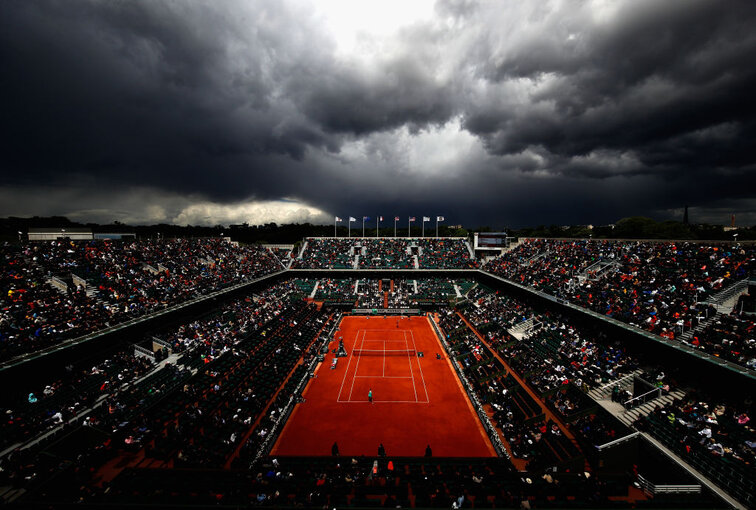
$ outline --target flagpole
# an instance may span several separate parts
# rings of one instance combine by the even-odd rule
[[[350,216],[348,223],[348,237],[351,237],[351,223],[352,221]]]
[[[411,221],[409,216],[408,219],[408,236],[406,237],[410,238],[411,236]]]
[[[365,229],[364,225],[365,221],[365,217],[363,215],[362,220],[362,236],[363,238],[365,236],[364,232],[365,232],[364,228]]]
[[[379,222],[380,216],[376,216],[376,238],[378,238]]]
[[[397,218],[395,215],[394,226],[394,237],[398,236],[397,235],[397,231],[396,233],[397,227],[396,228],[397,222]]]
[[[335,218],[334,223],[334,237],[337,237],[337,222]]]
[[[423,217],[422,224],[422,232],[421,237],[425,238],[424,237],[424,229],[425,217]]]
[[[436,238],[438,238],[438,217],[437,215],[436,224]]]

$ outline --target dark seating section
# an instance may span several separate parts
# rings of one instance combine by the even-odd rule
[[[327,303],[352,304],[356,303],[361,308],[381,309],[386,308],[412,308],[438,306],[447,306],[464,296],[463,290],[469,291],[474,284],[470,280],[455,278],[422,278],[412,279],[396,278],[386,279],[364,278],[336,278],[324,277],[307,279],[305,284],[302,279],[296,280],[299,287],[309,296],[317,284],[313,298],[317,301],[323,301]]]
[[[752,246],[742,247],[726,243],[716,244],[685,242],[657,242],[529,239],[510,251],[486,263],[484,269],[515,282],[568,300],[574,303],[667,338],[675,339],[717,312],[704,302],[747,276],[756,268],[756,252]],[[732,344],[711,334],[704,340],[692,344],[700,349],[719,354],[741,365],[754,365],[753,346],[746,350],[740,342]]]
[[[98,399],[118,391],[152,369],[152,363],[145,358],[138,358],[129,353],[121,352],[92,367],[69,371],[64,377],[39,387],[22,389],[10,388],[5,392],[11,396],[3,410],[3,432],[0,436],[0,451],[16,443],[21,443],[44,432],[55,428],[72,420],[78,414],[97,403]]]
[[[687,398],[657,409],[638,423],[638,427],[648,432],[687,462],[748,507],[756,506],[756,432],[750,417],[753,413],[753,404],[750,400],[732,405],[712,401],[702,395],[694,394]]]
[[[301,257],[296,259],[292,267],[302,269],[352,269],[354,264],[354,241],[350,239],[325,239],[311,238],[307,240],[307,245]]]
[[[358,252],[360,269],[414,269],[414,260],[406,239],[402,239],[380,238],[381,239],[361,239],[358,245],[362,247]]]
[[[465,508],[521,508],[525,505],[532,508],[627,508],[627,502],[622,499],[627,493],[628,476],[619,477],[607,483],[586,476],[582,471],[518,473],[503,459],[450,459],[396,458],[287,458],[271,459],[252,471],[136,469],[126,470],[104,491],[99,489],[91,495],[90,502],[104,504],[116,501],[131,505],[173,505],[297,507],[338,508],[350,507],[359,508],[450,508],[455,502]],[[678,495],[674,501],[680,507],[703,508],[712,506],[713,500],[697,495]]]
[[[587,396],[589,390],[617,379],[639,367],[639,362],[594,326],[575,325],[567,318],[462,279],[334,279],[328,277],[282,280],[259,292],[223,303],[206,315],[152,332],[141,340],[167,346],[172,355],[163,361],[135,357],[131,347],[84,366],[71,367],[64,376],[6,392],[0,449],[23,445],[0,460],[0,487],[23,492],[22,504],[53,507],[72,505],[93,507],[157,505],[357,507],[515,507],[558,508],[666,506],[704,508],[721,506],[710,494],[629,497],[628,488],[637,478],[631,471],[607,474],[601,468],[597,448],[632,432]],[[321,345],[338,317],[319,302],[357,302],[370,307],[432,304],[452,362],[464,376],[512,458],[474,459],[399,458],[269,458],[262,447],[274,437]],[[637,424],[749,506],[754,506],[754,432],[751,424],[752,404],[718,405],[699,395],[656,411]],[[203,240],[196,245],[163,241],[143,246],[143,252],[94,244],[78,255],[75,243],[68,248],[54,244],[47,261],[32,260],[47,252],[25,253],[5,247],[3,282],[11,300],[18,294],[41,296],[34,306],[53,306],[34,284],[49,266],[102,267],[102,259],[124,271],[139,256],[166,278],[178,272],[180,285],[193,285],[207,277],[232,284],[257,252]],[[577,267],[592,268],[584,258],[627,260],[630,243],[564,246],[550,242],[525,244],[521,256],[535,271],[549,252]],[[748,256],[686,246],[673,252],[694,272],[705,256],[717,267],[725,263],[735,275]],[[29,307],[27,296],[3,311],[3,331],[18,331],[17,307]],[[180,253],[210,254],[217,249],[215,277],[209,260],[179,267]],[[719,323],[720,329],[706,330],[711,345],[738,340],[719,336],[729,323]],[[326,242],[310,260],[341,260]],[[428,243],[429,257],[450,257],[446,243]],[[657,258],[670,257],[672,248],[663,244],[647,264],[665,267]],[[741,318],[733,318],[738,339],[747,338],[750,325]],[[83,289],[70,292],[66,301],[76,308],[79,299],[94,299]],[[121,277],[100,273],[98,286]],[[605,278],[602,266],[589,270],[591,277]],[[341,253],[347,253],[355,240],[343,240]],[[135,294],[121,303],[147,303]],[[52,316],[41,312],[23,319],[29,321]],[[172,257],[168,266],[156,261],[162,256]],[[316,304],[307,299],[315,289]],[[710,273],[726,279],[717,268]]]
[[[380,238],[375,239],[363,238],[308,238],[306,247],[301,257],[296,259],[292,267],[298,269],[352,269],[356,267],[362,269],[476,269],[479,263],[471,256],[466,238]]]
[[[421,250],[418,257],[419,267],[426,269],[450,269],[454,268],[465,269],[478,267],[478,262],[472,258],[464,239],[452,239],[448,238],[446,239],[428,239],[422,240],[419,244]]]
[[[1,247],[2,271],[0,275],[0,360],[31,352],[147,314],[282,269],[270,251],[257,246],[240,246],[223,239],[172,239],[167,240],[111,241],[53,241]]]
[[[717,315],[715,319],[705,325],[703,329],[693,334],[690,343],[700,349],[714,355],[748,367],[756,370],[756,322],[752,316],[742,314],[735,310],[731,315]]]

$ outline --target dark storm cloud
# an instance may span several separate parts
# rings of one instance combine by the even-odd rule
[[[574,5],[563,4],[564,8],[541,13],[539,32],[514,42],[499,56],[496,48],[488,47],[488,58],[481,74],[492,84],[506,84],[516,80],[532,80],[535,85],[529,102],[516,108],[506,104],[502,112],[480,103],[472,104],[466,115],[465,126],[482,137],[491,151],[500,154],[515,153],[534,146],[545,148],[551,154],[564,157],[583,156],[595,150],[634,151],[642,163],[635,171],[667,170],[672,166],[681,171],[693,164],[714,165],[753,164],[754,154],[747,146],[748,134],[753,134],[756,103],[751,92],[756,84],[756,70],[749,64],[756,52],[756,36],[747,20],[756,20],[756,4],[749,2],[718,3],[717,2],[636,2],[624,4],[611,22],[590,21],[591,9],[573,10]],[[725,142],[730,150],[713,159],[713,150],[722,145],[722,139],[700,139],[680,148],[687,135],[718,126],[726,122],[742,133]],[[663,156],[670,144],[678,146],[668,162]]]
[[[509,225],[540,223],[607,222],[629,214],[667,214],[686,203],[719,211],[730,201],[741,209],[754,207],[756,156],[751,146],[756,136],[756,68],[751,64],[756,51],[756,4],[749,2],[677,1],[482,3],[463,0],[438,1],[432,17],[407,24],[382,43],[344,53],[313,6],[303,2],[139,2],[11,0],[0,3],[0,94],[3,165],[0,183],[6,215],[34,204],[40,214],[65,213],[74,196],[77,207],[67,210],[81,217],[108,215],[108,201],[115,216],[141,221],[223,217],[213,203],[239,209],[242,202],[290,198],[332,214],[443,214],[456,222]],[[43,191],[49,201],[28,200]]]

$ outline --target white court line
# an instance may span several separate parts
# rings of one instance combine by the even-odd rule
[[[345,372],[339,392],[337,395],[337,402],[338,402],[342,401],[340,399],[347,376],[349,372],[349,367],[354,354],[354,347],[353,347],[349,357],[348,363]],[[355,345],[357,340],[355,336]],[[359,335],[359,331],[357,335],[358,336]]]
[[[407,341],[406,332],[405,330],[404,334],[405,340],[405,345],[407,349],[408,353],[408,360],[410,367],[411,374],[412,376],[413,388],[415,395],[415,400],[416,404],[418,402],[417,393],[412,366],[412,360],[409,353],[409,346]]]
[[[426,398],[424,402],[429,403],[429,396],[427,392],[427,387],[424,378],[420,361],[420,358],[417,358],[418,362],[418,367],[420,371],[421,377],[421,379],[423,383],[423,387],[425,394]],[[417,349],[414,337],[413,331],[411,330],[410,329],[410,333],[412,337],[413,344],[413,348],[414,348],[416,353],[417,353]]]
[[[348,401],[351,401],[351,396],[352,394],[355,381],[356,380],[354,376],[353,375],[353,380],[348,398]],[[354,375],[356,376],[358,372],[359,363],[361,358],[361,355],[358,359],[355,369]],[[363,336],[360,348],[361,350],[363,346],[365,334],[363,329]],[[353,354],[355,348],[353,346],[352,353]]]
[[[395,379],[412,379],[412,377],[410,376],[373,376],[367,375],[365,376],[353,376],[356,378],[376,378]]]
[[[373,403],[376,404],[383,404],[400,403],[404,403],[427,404],[428,402],[417,401],[403,400],[379,400],[381,401],[374,400]],[[363,404],[367,401],[343,401],[339,403],[348,403]]]

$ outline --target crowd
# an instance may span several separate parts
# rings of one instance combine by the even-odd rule
[[[725,488],[748,506],[752,506],[756,501],[756,432],[750,418],[754,411],[750,397],[745,401],[733,404],[714,401],[703,395],[694,393],[665,407],[657,407],[649,416],[640,418],[635,426],[649,432],[690,464]]]
[[[624,508],[628,503],[621,500],[628,488],[620,483],[608,484],[580,470],[555,472],[546,470],[525,474],[513,471],[505,459],[456,460],[452,459],[346,457],[298,458],[287,457],[269,460],[251,472],[246,471],[170,470],[133,470],[125,473],[104,489],[99,489],[87,497],[83,503],[106,505],[114,501],[136,506],[146,503],[238,507],[242,506],[328,508],[529,508]],[[710,498],[697,495],[696,499],[677,496],[697,507],[713,503]]]
[[[278,409],[270,400],[298,363],[306,362],[316,354],[316,347],[310,345],[327,325],[327,316],[301,299],[290,299],[299,292],[293,281],[285,281],[252,296],[230,302],[207,316],[153,335],[176,354],[159,367],[145,357],[135,357],[130,347],[89,368],[71,367],[64,378],[22,390],[3,410],[4,423],[0,449],[31,440],[49,430],[61,427],[71,430],[81,427],[93,427],[108,433],[107,448],[98,448],[95,462],[99,465],[125,453],[143,450],[145,455],[178,466],[221,466],[231,461],[248,438],[264,436],[266,420],[275,419]],[[26,476],[29,470],[40,470],[45,456],[30,457],[27,452],[38,451],[34,447],[0,461],[0,472],[15,484],[31,483]],[[277,402],[290,395],[284,387]],[[304,376],[301,366],[291,380]]]
[[[410,308],[433,304],[444,306],[470,292],[475,283],[471,280],[452,278],[420,278],[416,279],[400,278],[377,279],[373,278],[329,278],[296,279],[297,284],[308,297],[316,284],[314,300],[335,303],[357,303],[360,308]]]
[[[173,239],[134,241],[55,241],[0,248],[2,267],[0,278],[0,360],[45,348],[64,340],[100,330],[108,327],[280,269],[280,265],[269,251],[256,246],[240,246],[224,240],[212,239]]]
[[[63,377],[47,381],[43,387],[41,383],[34,387],[29,387],[22,390],[15,388],[6,390],[6,406],[1,408],[3,420],[2,433],[0,437],[0,451],[70,422],[85,410],[94,406],[100,398],[120,391],[124,387],[144,375],[153,368],[153,363],[144,357],[137,357],[129,352],[120,352],[90,367],[69,368]]]
[[[691,344],[706,352],[756,370],[756,321],[748,315],[742,314],[736,311],[729,315],[717,315],[713,320],[706,324],[702,330],[695,332],[689,340]]]
[[[301,257],[295,260],[291,267],[301,269],[352,269],[354,266],[355,244],[355,240],[349,239],[343,239],[309,238],[306,242],[307,244]]]
[[[361,239],[358,245],[362,245],[362,249],[360,253],[359,264],[360,269],[411,269],[415,268],[413,256],[406,240],[405,239],[383,238],[378,239]]]
[[[692,330],[717,311],[705,301],[720,291],[749,275],[756,267],[756,253],[754,249],[724,244],[710,244],[683,242],[597,241],[568,241],[535,239],[526,241],[513,250],[489,261],[485,266],[486,270],[516,282],[569,300],[574,303],[670,339],[678,338],[682,332]],[[747,359],[738,361],[748,363]]]
[[[355,278],[322,278],[318,280],[315,296],[315,300],[320,300],[338,302],[348,302],[355,303],[357,298],[355,288],[359,280]]]
[[[444,239],[424,239],[419,245],[421,249],[418,257],[419,267],[426,269],[473,269],[478,267],[477,261],[473,259],[466,240],[457,238],[446,238]]]
[[[470,301],[454,310],[447,310],[441,314],[439,323],[451,348],[451,354],[470,381],[479,400],[490,406],[495,424],[506,439],[513,456],[527,461],[529,469],[558,464],[563,466],[581,462],[582,453],[571,440],[565,439],[564,431],[544,413],[547,408],[560,417],[584,449],[592,453],[596,446],[628,434],[630,430],[615,419],[608,416],[586,394],[588,390],[617,379],[637,368],[638,364],[620,345],[612,342],[600,330],[572,325],[565,317],[536,310],[514,297],[501,295],[479,285],[468,296]],[[540,397],[535,399],[514,379],[510,368]],[[512,332],[517,325],[528,325],[515,337]],[[475,327],[475,331],[468,326],[462,317]],[[508,367],[503,366],[499,359],[506,360]]]
[[[148,464],[181,469],[159,469],[152,481],[143,470],[126,471],[112,484],[73,483],[90,493],[77,495],[86,503],[160,501],[169,485],[188,488],[178,495],[201,492],[195,497],[220,504],[236,501],[260,505],[370,505],[368,495],[381,494],[381,504],[447,505],[536,504],[543,506],[563,504],[610,504],[609,495],[623,495],[622,488],[609,487],[585,470],[584,452],[628,433],[626,429],[597,410],[584,392],[613,380],[637,367],[637,362],[599,331],[574,325],[565,317],[536,309],[514,297],[505,296],[465,280],[429,279],[299,279],[283,281],[255,294],[226,303],[208,315],[152,333],[175,354],[164,367],[122,351],[90,368],[72,368],[64,378],[25,388],[17,402],[6,408],[2,447],[26,441],[57,427],[85,427],[108,438],[76,459],[78,476],[87,481],[107,464],[111,470],[121,455],[136,454]],[[467,294],[467,303],[439,310],[439,323],[457,363],[516,458],[528,463],[528,474],[515,473],[509,463],[394,462],[389,459],[341,459],[297,464],[296,459],[269,460],[244,475],[264,443],[276,433],[298,381],[307,376],[306,363],[317,355],[316,344],[335,319],[303,300],[318,282],[325,296],[359,298],[363,304],[416,302],[419,295],[441,300]],[[713,407],[699,399],[670,411],[676,419],[666,421],[704,443],[680,442],[692,451],[702,447],[708,453],[736,463],[738,476],[750,476],[753,463],[753,432],[749,424],[750,408]],[[0,475],[15,485],[34,486],[29,474],[63,469],[64,463],[50,463],[44,455],[31,461],[14,452],[0,464]],[[236,476],[250,476],[243,484],[229,484]],[[658,430],[654,419],[668,414],[654,415],[645,426]],[[710,446],[706,423],[718,446]],[[523,324],[529,325],[515,336],[512,330]],[[164,477],[178,477],[166,485]],[[214,487],[212,497],[204,488]]]
[[[292,267],[300,269],[352,269],[356,267],[362,269],[473,269],[478,267],[478,263],[472,256],[465,238],[378,238],[374,239],[364,238],[308,238],[306,247],[301,258],[296,259]]]

